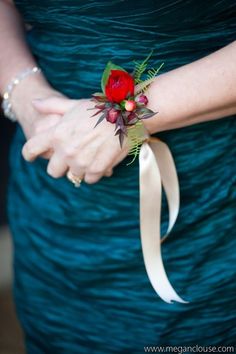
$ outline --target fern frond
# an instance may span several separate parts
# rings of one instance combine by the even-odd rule
[[[138,156],[143,142],[146,137],[146,135],[144,127],[142,122],[140,121],[139,120],[136,124],[128,129],[128,137],[129,147],[129,151],[128,155],[133,156],[132,160],[126,165],[129,165],[133,163]]]
[[[151,79],[157,76],[158,73],[163,66],[165,64],[163,63],[157,68],[152,68],[148,70],[147,75],[147,79]]]
[[[149,55],[140,63],[136,61],[134,61],[135,66],[133,75],[135,80],[135,85],[141,83],[141,77],[146,70],[148,63],[148,61],[153,53],[153,51],[151,51]]]
[[[148,64],[143,62],[141,63],[135,62],[135,63],[134,75],[135,85],[140,83],[142,81],[141,78],[142,74],[146,71],[147,65]]]
[[[133,138],[131,142],[132,146],[129,151],[128,155],[131,156],[133,156],[132,160],[127,164],[127,166],[131,164],[135,161],[139,154],[141,148],[142,142],[142,141],[136,138]]]
[[[157,69],[151,68],[153,69],[148,70],[147,77],[147,79],[143,81],[140,81],[138,85],[135,88],[135,94],[144,93],[152,82],[153,82],[158,73],[164,64],[163,62]]]
[[[137,86],[136,84],[135,91],[135,95],[142,93],[144,93],[152,82],[153,82],[155,78],[151,78],[153,79],[147,79],[143,81],[141,81]]]

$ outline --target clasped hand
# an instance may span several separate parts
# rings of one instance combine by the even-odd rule
[[[126,139],[121,149],[118,137],[114,135],[115,125],[104,120],[95,127],[98,116],[91,117],[94,111],[88,109],[94,107],[94,103],[90,100],[86,99],[82,99],[77,101],[73,101],[72,109],[65,113],[59,121],[55,125],[36,134],[27,141],[24,146],[22,151],[24,158],[28,161],[32,161],[41,156],[46,156],[47,152],[51,151],[47,169],[47,173],[55,178],[63,177],[69,169],[75,175],[83,178],[86,183],[95,183],[104,176],[111,176],[113,171],[113,167],[126,157],[128,153],[128,144]],[[42,101],[33,103],[35,108],[45,114],[48,109],[51,114],[53,109]]]

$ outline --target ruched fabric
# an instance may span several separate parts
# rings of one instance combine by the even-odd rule
[[[144,353],[144,346],[234,345],[236,336],[235,296],[236,292],[235,248],[236,204],[236,123],[235,116],[155,134],[171,148],[176,165],[180,184],[180,213],[174,229],[163,245],[162,254],[167,273],[178,294],[191,302],[187,304],[165,304],[153,291],[145,271],[140,244],[138,162],[127,166],[127,159],[117,166],[111,179],[105,177],[92,186],[84,183],[77,190],[65,177],[55,180],[46,174],[47,161],[41,158],[31,164],[23,160],[20,150],[26,140],[19,126],[12,144],[10,160],[11,170],[8,199],[8,214],[14,242],[14,267],[15,271],[14,292],[18,316],[25,333],[28,354],[80,354]],[[152,66],[165,62],[163,72],[191,62],[233,41],[236,33],[236,2],[229,0],[222,1],[168,0],[106,0],[102,1],[82,0],[16,0],[15,2],[25,21],[33,27],[26,37],[30,47],[49,82],[58,90],[72,98],[86,98],[100,89],[100,78],[106,63],[109,59],[131,70],[133,66],[132,60],[141,60],[153,49]],[[164,235],[168,216],[166,201],[163,196],[162,229]]]

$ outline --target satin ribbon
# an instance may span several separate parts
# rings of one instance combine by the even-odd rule
[[[165,302],[170,303],[174,301],[182,303],[188,303],[188,301],[183,300],[176,292],[170,283],[164,268],[161,252],[161,243],[168,235],[172,229],[178,216],[180,203],[178,178],[173,158],[167,145],[159,139],[150,137],[147,141],[142,144],[139,156],[139,161],[140,171],[139,175],[140,183],[140,220],[141,240],[144,262],[149,279],[155,291]],[[167,232],[165,236],[161,239],[161,212],[162,184],[166,194],[169,211],[169,223]]]

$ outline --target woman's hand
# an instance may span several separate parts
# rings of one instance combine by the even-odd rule
[[[77,102],[76,100],[72,100],[63,95],[51,87],[39,77],[30,77],[23,81],[13,90],[11,101],[15,115],[16,114],[18,122],[21,126],[24,132],[26,139],[29,139],[38,134],[49,129],[57,124],[65,113],[73,107]],[[50,149],[41,156],[48,159],[52,155],[52,151]]]
[[[126,138],[121,149],[118,137],[114,135],[115,126],[105,120],[95,126],[99,116],[92,117],[93,111],[87,109],[94,107],[94,103],[89,100],[85,99],[79,100],[75,107],[71,110],[58,122],[56,126],[31,138],[23,147],[23,155],[26,160],[32,161],[46,151],[51,150],[53,154],[48,165],[47,171],[52,177],[57,178],[63,176],[69,169],[75,175],[82,178],[88,183],[95,183],[104,175],[108,176],[112,174],[112,168],[127,156],[128,150],[128,144]]]
[[[74,102],[61,94],[51,87],[42,72],[34,75],[30,75],[20,82],[13,90],[10,99],[14,113],[16,114],[17,119],[23,130],[27,139],[39,132],[49,128],[57,123],[65,112],[73,106]],[[24,23],[19,13],[14,5],[14,1],[5,0],[0,2],[0,92],[0,96],[3,96],[6,88],[13,78],[19,77],[17,76],[26,70],[37,66],[35,59],[28,47],[25,38]],[[33,104],[34,99],[44,99],[51,102],[50,105],[57,109],[49,112],[38,111]]]
[[[11,102],[18,121],[22,128],[27,139],[28,139],[41,132],[57,124],[66,111],[72,108],[77,101],[71,100],[51,87],[47,83],[43,81],[42,77],[36,75],[25,79],[13,90]]]

